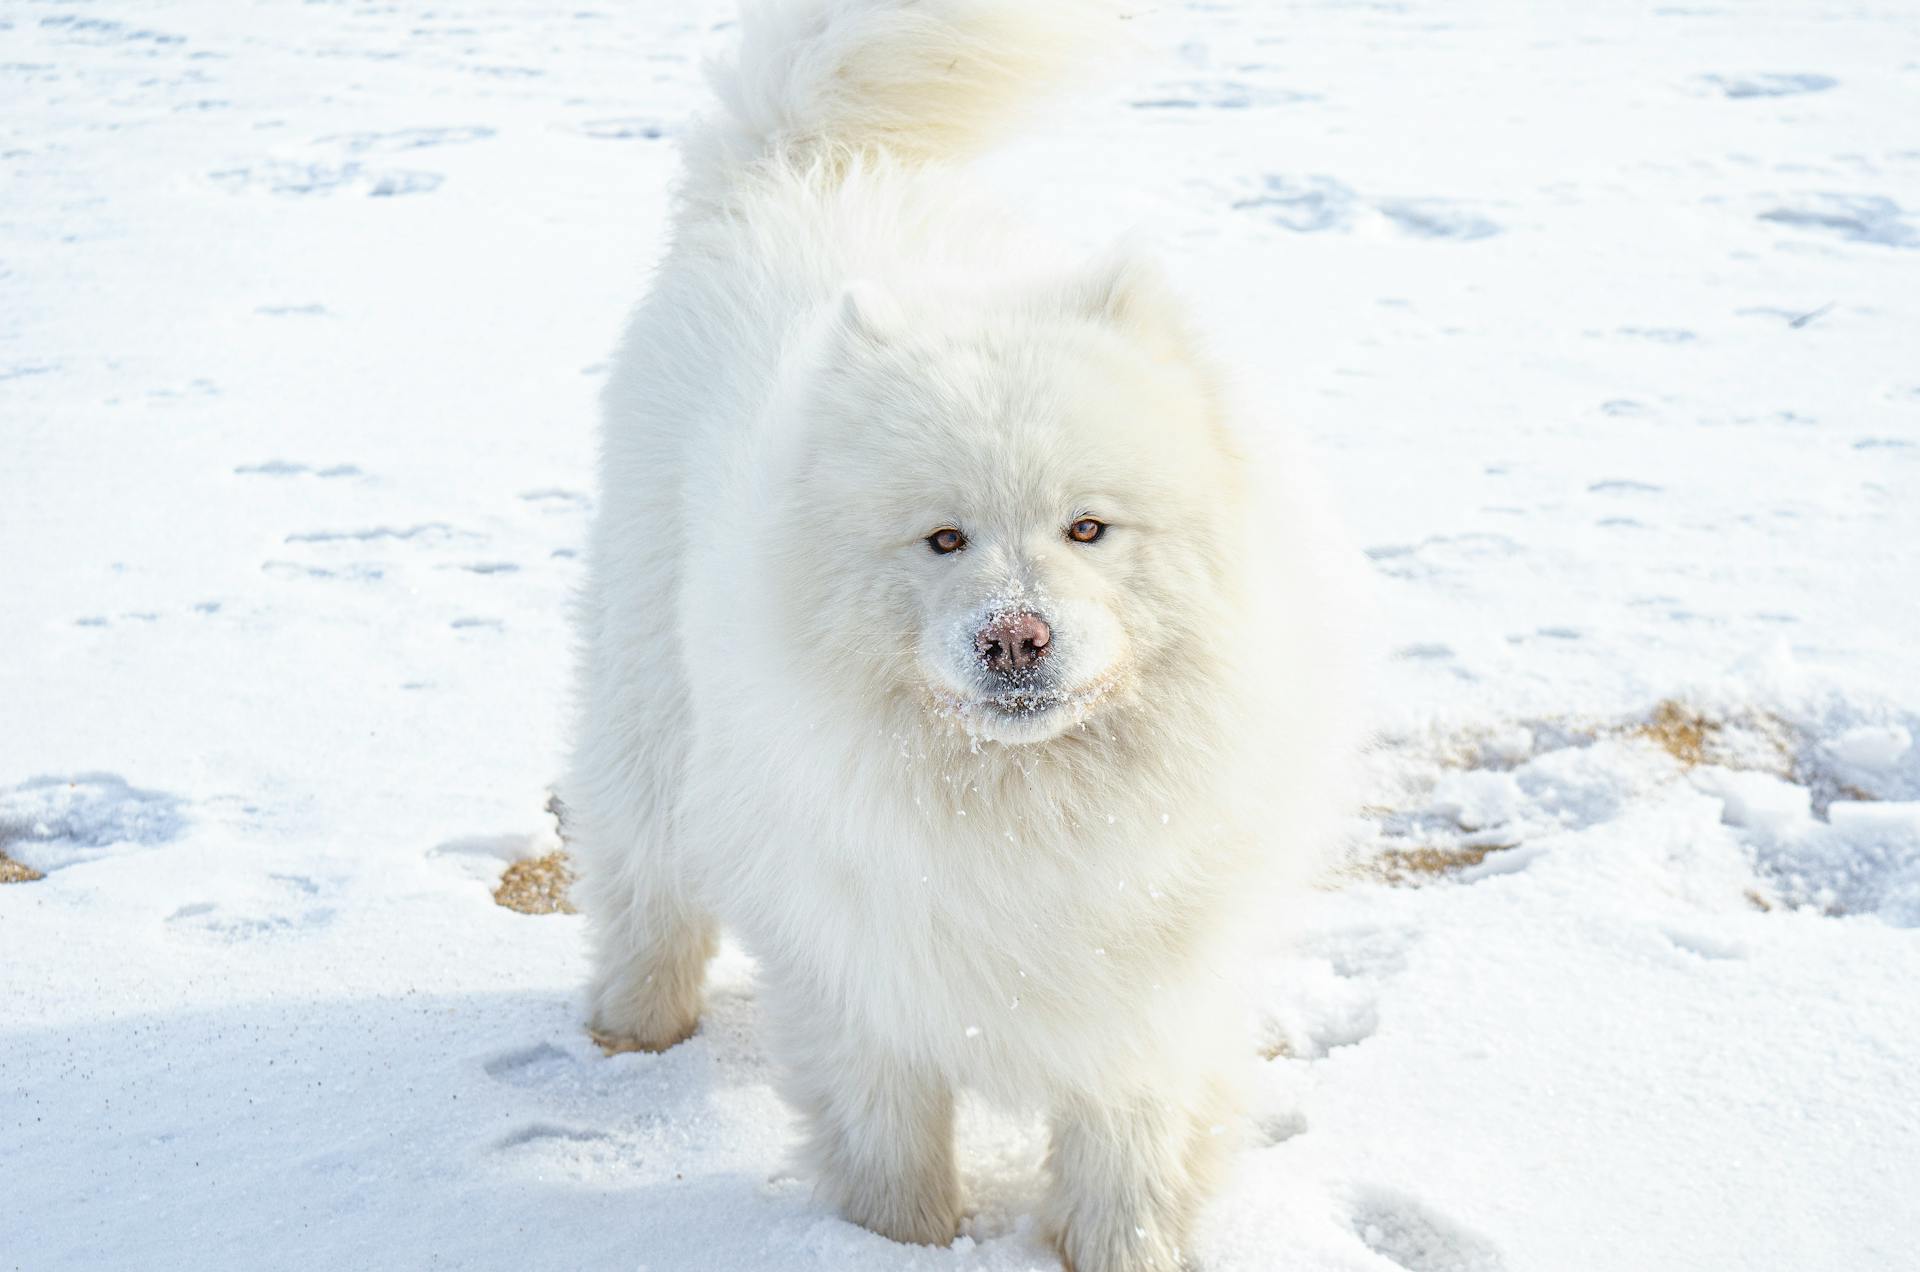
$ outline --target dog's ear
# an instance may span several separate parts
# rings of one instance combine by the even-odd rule
[[[857,280],[847,284],[843,290],[839,307],[838,322],[842,331],[877,345],[889,343],[895,333],[904,326],[904,317],[896,298],[882,286],[871,281]]]
[[[1192,346],[1181,304],[1157,263],[1137,251],[1121,248],[1103,256],[1068,285],[1068,303],[1074,310],[1147,338],[1168,352],[1187,352]]]

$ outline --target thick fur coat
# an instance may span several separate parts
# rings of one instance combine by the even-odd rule
[[[963,1087],[1052,1119],[1050,1230],[1078,1272],[1172,1270],[1230,1135],[1241,1034],[1228,976],[1246,899],[1312,863],[1336,766],[1336,700],[1311,519],[1251,464],[1232,414],[1169,286],[1130,253],[1075,265],[977,195],[959,164],[1007,127],[1114,18],[1091,5],[1010,0],[791,0],[747,12],[738,63],[715,74],[722,109],[689,136],[671,246],[627,335],[606,397],[600,497],[581,616],[583,692],[567,800],[582,903],[596,938],[590,1026],[609,1048],[668,1048],[696,1029],[704,967],[724,922],[759,959],[771,1042],[823,1196],[849,1218],[901,1241],[948,1243],[964,1210],[952,1150],[953,1098]]]

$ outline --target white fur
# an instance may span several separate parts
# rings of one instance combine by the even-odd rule
[[[1311,865],[1338,756],[1325,598],[1312,579],[1318,529],[1283,493],[1253,478],[1212,375],[1159,275],[1129,255],[1063,269],[948,165],[1010,121],[1110,19],[1088,5],[1000,0],[815,0],[750,10],[740,68],[716,77],[727,112],[693,134],[671,250],[633,321],[605,399],[601,498],[581,612],[582,702],[567,797],[581,902],[597,938],[591,1026],[609,1047],[665,1048],[696,1028],[703,968],[724,921],[761,960],[770,1030],[823,1195],[852,1219],[900,1241],[948,1243],[963,1209],[952,1159],[952,1099],[961,1087],[1053,1118],[1051,1222],[1077,1272],[1173,1269],[1226,1138],[1241,1040],[1226,989],[1237,912],[1267,876]],[[981,622],[1010,608],[1038,612],[1054,626],[1043,711],[1010,708],[973,653]],[[924,539],[948,524],[970,536],[965,550],[942,557]],[[1098,543],[1069,542],[1065,527],[1089,515],[1111,524]]]

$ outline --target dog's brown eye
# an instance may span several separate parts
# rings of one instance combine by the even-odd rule
[[[1096,541],[1102,536],[1107,528],[1107,524],[1095,518],[1084,518],[1073,523],[1068,530],[1069,537],[1076,542],[1089,543]]]
[[[935,531],[927,537],[926,542],[935,553],[943,555],[952,553],[964,547],[967,541],[963,533],[956,528],[946,527]]]

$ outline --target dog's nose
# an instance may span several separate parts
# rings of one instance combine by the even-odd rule
[[[1015,675],[1028,671],[1049,653],[1051,639],[1050,626],[1036,614],[1020,612],[996,615],[975,636],[975,647],[982,664],[991,671],[1004,676]]]

